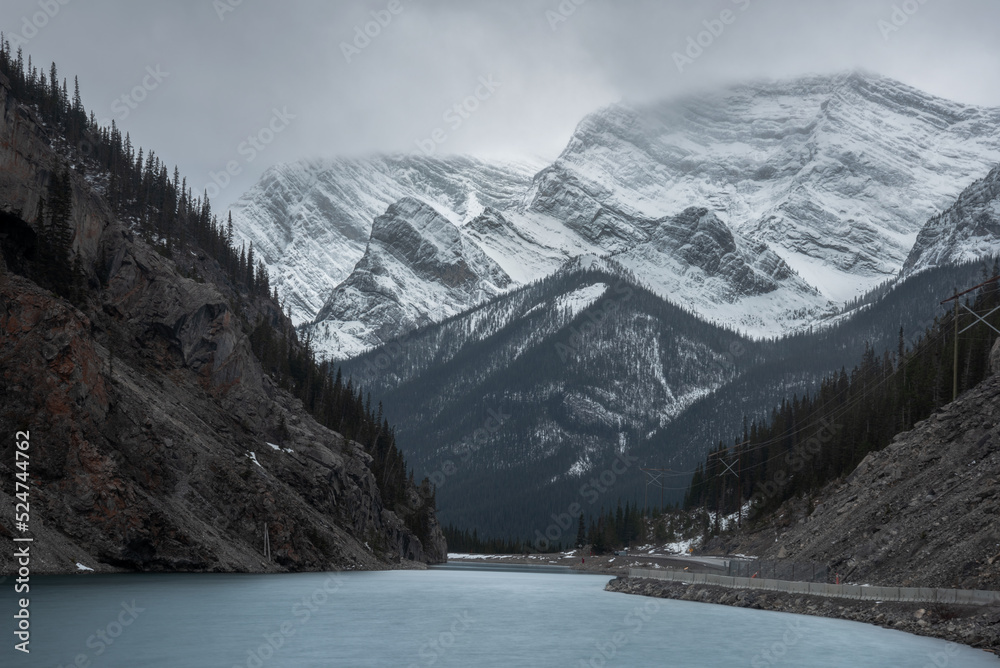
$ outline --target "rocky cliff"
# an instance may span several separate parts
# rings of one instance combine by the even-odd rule
[[[828,562],[843,581],[904,586],[931,586],[970,589],[1000,589],[1000,407],[1000,343],[994,348],[993,365],[994,375],[907,432],[898,435],[886,449],[869,454],[845,480],[834,483],[818,497],[819,503],[811,509],[803,501],[786,504],[773,522],[733,548],[764,556]]]
[[[903,275],[913,274],[931,267],[964,262],[995,254],[1000,242],[1000,167],[996,167],[986,176],[966,188],[953,204],[940,214],[931,218],[920,231],[903,267]]]
[[[476,245],[464,238],[457,227],[428,205],[414,198],[403,198],[375,220],[365,254],[345,281],[334,289],[313,323],[303,328],[317,348],[339,359],[356,356],[365,350],[382,344],[442,317],[450,316],[498,294],[511,283],[510,277]]]
[[[263,320],[290,331],[290,325],[272,300],[250,297],[231,286],[217,263],[191,244],[156,250],[114,215],[94,186],[101,178],[70,170],[73,251],[85,276],[86,292],[76,307],[18,273],[37,250],[37,212],[49,181],[75,148],[63,146],[36,115],[13,98],[6,80],[0,80],[0,200],[3,252],[0,280],[0,389],[4,398],[0,421],[0,478],[15,480],[15,431],[30,431],[30,533],[34,536],[32,572],[74,572],[79,564],[94,569],[255,571],[382,567],[405,560],[431,562],[444,560],[446,547],[433,515],[418,539],[406,520],[426,503],[413,486],[396,513],[384,506],[366,453],[358,445],[319,425],[295,398],[277,387],[255,358],[247,335],[251,323]],[[13,570],[14,501],[12,484],[0,486],[0,572]],[[271,561],[264,560],[264,528],[270,537]]]

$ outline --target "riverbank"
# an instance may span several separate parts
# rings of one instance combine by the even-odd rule
[[[514,555],[448,554],[448,563],[476,563],[545,566],[561,566],[580,571],[617,576],[627,575],[629,567],[651,567],[641,560],[624,557],[604,556],[582,556],[574,552],[570,553]]]
[[[655,597],[842,619],[861,622],[910,633],[959,643],[1000,655],[1000,607],[964,606],[938,604],[871,602],[754,590],[735,590],[716,586],[687,584],[619,576],[606,586],[607,591]]]
[[[626,576],[630,568],[670,568],[676,570],[689,569],[693,572],[711,572],[724,573],[724,557],[695,557],[688,555],[670,553],[662,550],[654,553],[637,552],[629,555],[604,555],[596,556],[585,554],[581,549],[566,552],[547,554],[520,554],[506,555],[460,554],[452,553],[448,555],[449,562],[464,563],[484,563],[530,565],[549,565],[564,566],[578,571],[616,576]]]

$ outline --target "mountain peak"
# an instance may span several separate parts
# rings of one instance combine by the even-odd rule
[[[373,223],[371,237],[363,256],[347,279],[333,290],[314,322],[308,325],[317,349],[338,358],[349,357],[440,318],[450,316],[500,293],[512,283],[509,275],[474,243],[463,238],[463,231],[431,205],[414,197],[404,197],[390,205]]]

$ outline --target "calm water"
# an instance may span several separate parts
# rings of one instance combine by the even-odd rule
[[[682,666],[909,667],[1000,668],[1000,662],[990,655],[960,646],[849,622],[608,593],[602,590],[609,577],[554,570],[506,568],[500,571],[481,566],[401,572],[273,575],[141,575],[37,578],[33,580],[31,657],[12,651],[11,623],[4,624],[0,666],[62,666],[274,668],[346,666]],[[7,581],[2,596],[3,618],[10,621],[14,608]]]

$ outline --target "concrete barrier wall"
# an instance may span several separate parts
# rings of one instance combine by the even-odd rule
[[[1000,605],[1000,591],[966,590],[935,588],[922,588],[844,585],[727,576],[704,573],[691,573],[682,571],[630,568],[628,577],[653,579],[694,584],[706,584],[738,589],[751,589],[861,600],[907,602],[944,603],[966,605]]]

